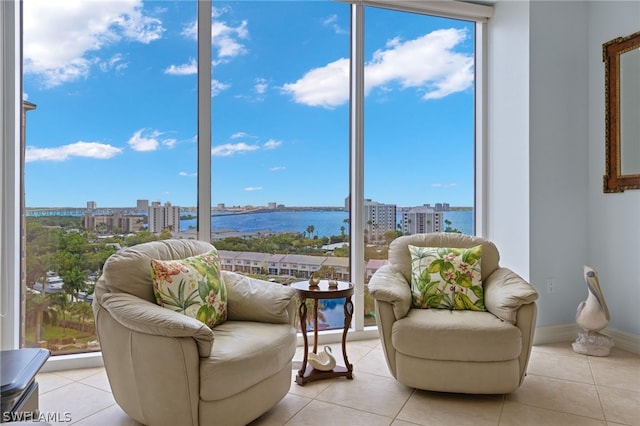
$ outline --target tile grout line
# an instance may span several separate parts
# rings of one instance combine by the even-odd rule
[[[587,356],[587,360],[594,384],[596,393],[604,421],[607,423],[609,422],[607,418],[607,414],[603,404],[598,383],[596,379],[595,375],[591,361],[591,357]]]

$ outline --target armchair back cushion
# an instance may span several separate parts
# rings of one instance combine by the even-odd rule
[[[215,248],[210,244],[202,241],[186,240],[162,240],[134,246],[112,255],[105,263],[103,271],[103,278],[97,282],[95,290],[95,297],[99,299],[106,293],[127,293],[156,304],[151,275],[151,259],[166,260],[178,260],[204,253]],[[109,265],[117,263],[117,268]]]
[[[497,247],[490,241],[477,237],[455,233],[431,233],[427,234],[416,234],[397,238],[390,244],[388,257],[389,263],[395,266],[402,274],[409,284],[411,281],[411,273],[412,261],[409,249],[409,245],[415,246],[428,247],[470,248],[482,244],[481,272],[481,279],[484,280],[499,267],[499,253]]]
[[[226,286],[228,299],[228,320],[245,321],[251,321],[276,324],[294,324],[295,304],[291,302],[296,292],[294,288],[277,283],[261,281],[239,274],[227,271],[221,271]]]

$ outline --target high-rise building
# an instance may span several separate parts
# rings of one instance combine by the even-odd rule
[[[364,202],[364,216],[365,232],[368,242],[382,241],[384,239],[384,235],[387,231],[396,229],[396,204],[386,204],[375,202],[367,198]]]
[[[149,201],[147,200],[138,199],[136,205],[136,210],[139,211],[147,211],[149,207]]]
[[[427,206],[421,206],[412,208],[402,213],[402,230],[403,234],[408,235],[420,233],[442,232],[443,212],[437,212],[433,209]]]
[[[94,201],[87,201],[86,206],[87,206],[87,210],[95,210],[96,208],[96,202]]]
[[[116,212],[108,214],[102,214],[94,215],[94,212],[88,210],[85,212],[84,219],[84,225],[86,229],[90,229],[97,230],[101,233],[111,233],[117,230],[121,233],[126,233],[137,232],[141,230],[145,221],[145,217],[138,215],[123,215],[122,212]]]
[[[153,202],[148,211],[148,228],[151,233],[159,233],[166,229],[177,232],[180,230],[180,206],[173,206],[168,202],[162,207],[159,202]]]

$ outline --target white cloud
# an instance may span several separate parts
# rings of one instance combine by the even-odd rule
[[[261,148],[257,145],[249,145],[243,142],[235,144],[229,144],[229,143],[213,147],[211,151],[212,156],[230,156],[236,154],[258,150]]]
[[[128,144],[133,150],[142,152],[149,151],[155,151],[161,143],[158,138],[161,134],[160,132],[156,131],[151,131],[148,136],[143,136],[142,134],[147,129],[141,129],[136,131],[133,136],[129,139]]]
[[[274,172],[284,170],[286,170],[286,167],[282,166],[277,166],[269,168],[269,171]]]
[[[244,142],[228,143],[216,146],[211,149],[212,156],[217,156],[222,157],[235,155],[253,151],[274,149],[280,146],[283,143],[274,139],[270,139],[261,146],[257,144],[248,144]],[[256,137],[243,132],[237,132],[232,135],[230,139],[251,138],[255,139]]]
[[[197,177],[197,173],[190,173],[182,171],[178,173],[179,176],[186,177]]]
[[[338,19],[338,15],[334,14],[323,20],[323,24],[324,26],[332,28],[336,34],[350,34],[348,33],[350,32],[343,28],[337,23]]]
[[[235,139],[242,138],[251,137],[250,135],[244,132],[237,132],[231,135],[231,139]]]
[[[262,187],[245,187],[244,190],[247,191],[256,191],[261,190],[264,188]]]
[[[265,78],[256,78],[256,83],[254,87],[254,88],[256,92],[257,93],[261,95],[265,93],[269,87],[268,82]]]
[[[264,149],[274,149],[282,144],[282,143],[283,142],[272,139],[271,139],[267,141],[263,146]]]
[[[99,62],[98,66],[101,71],[106,72],[113,70],[120,72],[128,67],[128,63],[123,62],[123,58],[121,54],[116,54],[109,59]]]
[[[168,147],[168,148],[172,148],[177,144],[177,140],[173,138],[170,138],[162,140],[162,145]]]
[[[189,62],[185,64],[177,65],[171,65],[165,70],[165,74],[176,75],[190,75],[197,74],[198,69],[197,62],[194,58],[191,58]]]
[[[284,92],[293,96],[295,102],[305,104],[311,106],[321,106],[327,108],[332,108],[347,102],[349,95],[349,60],[344,57],[325,66],[311,70],[295,83],[288,83],[283,86]]]
[[[100,1],[72,0],[25,0],[24,5],[23,32],[24,72],[41,76],[45,86],[52,87],[68,82],[87,77],[94,66],[108,70],[113,66],[113,58],[105,59],[100,56],[100,50],[104,47],[125,40],[148,43],[161,37],[164,31],[160,19],[142,14],[142,0]]]
[[[249,35],[248,28],[248,23],[245,19],[240,23],[236,25],[229,24],[220,18],[231,10],[229,7],[215,8],[212,9],[212,21],[211,25],[213,57],[212,64],[214,67],[220,64],[227,63],[236,57],[247,53],[247,49],[242,42],[243,39],[247,39]],[[165,70],[165,73],[175,75],[188,75],[197,73],[197,63],[195,59],[191,59],[188,64],[176,65],[172,65]],[[211,83],[211,97],[215,97],[225,90],[229,89],[231,85],[212,78]],[[197,41],[197,21],[193,21],[180,33],[184,36]]]
[[[455,187],[458,185],[455,183],[450,183],[446,184],[440,183],[434,183],[430,186],[440,188],[448,188]]]
[[[424,99],[437,99],[470,88],[473,83],[473,68],[474,60],[472,54],[465,54],[454,51],[455,47],[466,39],[466,31],[462,29],[444,29],[434,31],[416,39],[403,42],[397,39],[389,41],[385,49],[381,49],[374,52],[372,61],[366,65],[366,90],[370,91],[374,87],[387,84],[394,81],[399,83],[403,88],[416,87],[424,91]]]
[[[213,20],[211,28],[212,36],[212,46],[216,54],[219,61],[226,61],[234,57],[247,53],[246,47],[242,44],[240,40],[248,38],[248,22],[244,20],[236,26],[228,25],[226,22]]]
[[[217,80],[213,79],[211,81],[211,96],[214,97],[221,93],[223,91],[229,88],[230,86],[229,84],[223,83]]]
[[[213,63],[215,65],[227,62],[233,58],[240,55],[246,54],[247,50],[242,41],[249,38],[248,23],[245,19],[236,25],[230,24],[223,20],[222,17],[231,10],[228,6],[221,8],[213,8],[211,28],[213,55],[214,56]],[[194,21],[182,31],[182,35],[193,40],[197,40],[197,21]]]
[[[397,39],[390,40],[385,47],[374,52],[373,57],[365,66],[365,92],[369,93],[376,88],[389,92],[391,83],[399,84],[401,88],[417,88],[423,95],[423,99],[438,99],[454,93],[466,90],[472,87],[474,75],[472,54],[459,53],[454,50],[467,36],[465,29],[452,29],[437,30],[412,40],[404,41]],[[294,83],[288,83],[283,86],[284,92],[290,94],[297,103],[328,108],[333,108],[348,101],[349,59],[341,58],[322,67],[316,68],[308,72],[300,79]]]
[[[181,33],[184,37],[197,41],[197,28],[198,30],[197,20],[194,20],[184,28],[184,29]]]
[[[109,159],[123,152],[122,148],[117,148],[110,145],[97,142],[87,142],[79,141],[79,142],[52,148],[38,148],[30,146],[26,147],[25,162],[44,161],[62,161],[67,160],[72,157],[81,157],[99,159]]]

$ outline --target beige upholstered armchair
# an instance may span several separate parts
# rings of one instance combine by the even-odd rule
[[[499,266],[499,254],[496,245],[485,239],[452,233],[434,233],[399,237],[391,243],[389,250],[389,264],[382,267],[373,275],[369,283],[369,291],[375,300],[377,324],[388,366],[392,375],[401,383],[407,386],[426,390],[478,394],[497,394],[513,392],[522,384],[529,359],[536,319],[536,290],[511,270]],[[408,246],[469,248],[482,245],[480,268],[486,311],[474,310],[420,309],[412,307],[412,257]]]
[[[222,271],[227,293],[227,320],[212,329],[196,319],[155,304],[150,268],[151,259],[167,260],[182,259],[207,252],[213,248],[209,243],[192,240],[167,240],[142,244],[125,249],[111,256],[105,264],[103,273],[96,285],[93,307],[96,326],[108,379],[116,402],[129,416],[146,425],[244,425],[263,414],[288,393],[292,378],[292,361],[296,346],[296,333],[293,326],[295,309],[293,298],[296,290],[279,284],[257,280],[230,272]]]

